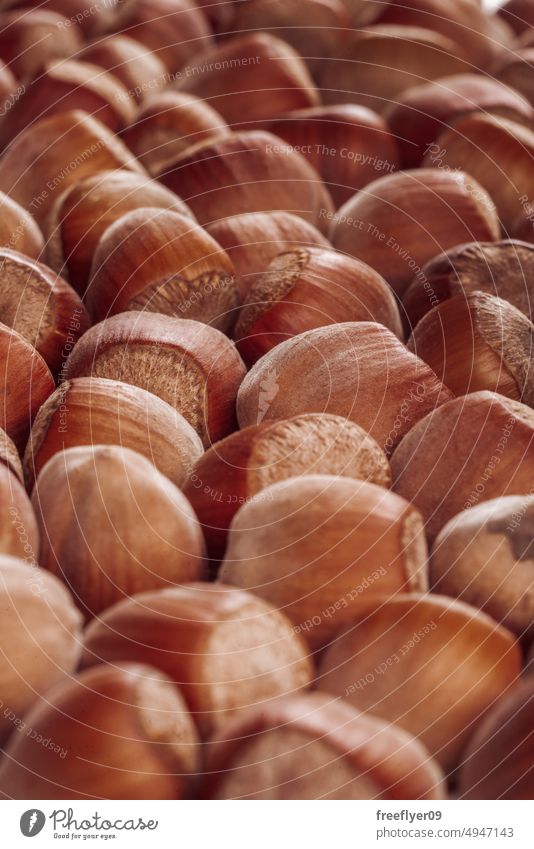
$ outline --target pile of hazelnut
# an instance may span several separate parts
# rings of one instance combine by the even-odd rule
[[[534,786],[534,483],[534,0],[512,0],[493,15],[477,0],[1,0],[0,5],[0,795],[6,799],[533,799]]]

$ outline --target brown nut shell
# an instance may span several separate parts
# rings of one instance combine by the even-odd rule
[[[31,215],[19,204],[8,195],[0,191],[0,247],[19,251],[34,259],[40,258],[45,243],[42,234],[37,224]]]
[[[31,503],[21,481],[6,463],[2,461],[0,468],[0,553],[24,560],[28,563],[34,563],[38,561],[40,543],[39,532],[36,520]]]

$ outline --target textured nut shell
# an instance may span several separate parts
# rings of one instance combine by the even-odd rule
[[[76,52],[80,45],[80,36],[77,27],[71,25],[67,19],[53,11],[41,9],[28,9],[25,2],[23,11],[3,12],[0,30],[0,55],[4,62],[8,63],[11,71],[20,79],[33,78],[46,62],[71,56]]]
[[[44,242],[41,232],[33,217],[21,206],[9,196],[0,191],[0,246],[19,251],[32,258],[38,258],[43,250]]]
[[[346,698],[357,708],[368,711],[400,726],[419,739],[447,771],[457,765],[470,735],[483,714],[519,675],[521,667],[520,652],[511,634],[485,615],[467,605],[443,596],[429,595],[425,596],[409,595],[388,600],[339,637],[322,658],[318,679],[320,689]]]
[[[418,511],[389,491],[365,482],[326,475],[305,475],[275,484],[263,490],[261,500],[251,501],[241,508],[232,521],[225,558],[219,573],[220,581],[252,591],[286,613],[314,650],[321,648],[342,628],[354,621],[362,607],[399,592],[425,591],[427,587],[427,552],[422,521]]]
[[[210,555],[221,560],[223,556],[230,524],[239,507],[261,493],[263,489],[273,483],[301,474],[333,474],[362,479],[386,487],[390,486],[391,474],[385,453],[369,435],[355,424],[339,416],[310,413],[283,420],[256,424],[234,433],[214,445],[197,461],[184,485],[184,490],[203,526]]]
[[[313,224],[323,232],[328,226],[328,213],[333,212],[332,200],[319,175],[301,155],[291,150],[280,152],[280,141],[270,134],[258,131],[231,133],[221,139],[209,140],[199,143],[163,167],[157,176],[163,184],[177,193],[188,203],[200,223],[204,225],[232,215],[253,212],[288,211],[296,214]]]
[[[39,552],[39,533],[35,516],[31,504],[21,481],[13,473],[8,465],[1,463],[0,471],[0,554],[21,558],[29,562],[37,560]]]
[[[21,718],[34,701],[52,686],[74,671],[79,660],[81,645],[81,617],[65,588],[54,576],[16,558],[1,555],[0,560],[0,595],[2,614],[0,621],[0,687],[4,710],[0,718],[0,739],[5,740],[16,728],[9,716],[9,711],[13,712],[16,718]]]
[[[206,777],[203,795],[208,798],[319,799],[377,798],[396,799],[443,799],[445,793],[439,768],[419,743],[394,726],[384,724],[378,718],[356,712],[345,702],[333,700],[321,692],[306,695],[283,697],[264,708],[252,710],[230,722],[211,742],[207,752]]]
[[[398,295],[402,295],[415,274],[428,261],[438,253],[465,242],[475,240],[490,241],[499,239],[500,229],[494,205],[489,196],[467,173],[425,168],[403,172],[383,177],[367,186],[337,212],[332,222],[331,239],[334,247],[367,263],[381,274],[390,284]]]
[[[80,446],[55,454],[40,472],[31,497],[41,532],[40,565],[60,577],[70,589],[77,604],[89,619],[125,597],[144,591],[202,579],[204,575],[204,540],[199,523],[187,499],[151,462],[132,450],[116,446]]]
[[[301,58],[286,42],[267,33],[251,33],[237,36],[197,54],[194,61],[189,64],[186,72],[177,82],[178,91],[189,93],[204,98],[230,125],[237,126],[267,119],[291,110],[319,104],[319,94]]]
[[[181,413],[199,434],[205,445],[222,438],[235,429],[235,399],[246,369],[234,346],[227,337],[214,328],[199,322],[146,312],[127,312],[107,319],[89,330],[80,341],[69,357],[66,368],[66,377],[85,375],[120,380],[146,389],[157,395]]]
[[[238,589],[205,583],[141,594],[115,605],[90,625],[87,631],[83,659],[86,666],[104,659],[109,662],[126,659],[148,662],[168,674],[179,684],[185,699],[203,736],[209,735],[226,722],[232,713],[287,693],[292,693],[308,686],[312,675],[311,661],[300,638],[283,615],[253,595]]]
[[[63,449],[79,445],[104,444],[120,445],[137,451],[147,458],[165,475],[178,486],[182,484],[190,464],[196,460],[203,451],[201,441],[189,423],[169,405],[146,390],[117,381],[94,378],[79,378],[64,382],[40,409],[33,426],[24,457],[24,468],[27,485],[31,489],[37,475],[48,459]]]
[[[154,90],[164,86],[168,75],[165,65],[157,55],[138,42],[126,35],[119,35],[115,34],[88,44],[76,57],[81,60],[101,67],[114,76],[124,87],[130,96],[137,101],[141,101],[147,96],[153,96]]]
[[[312,225],[294,214],[275,210],[267,213],[246,213],[235,215],[207,224],[205,228],[227,252],[234,266],[238,276],[237,282],[241,297],[245,298],[259,273],[264,272],[272,259],[279,254],[298,247],[317,246],[328,247],[330,242]]]
[[[534,340],[534,326],[526,316],[506,301],[482,292],[474,292],[455,296],[445,301],[420,319],[406,346],[425,361],[456,396],[480,390],[489,390],[529,405],[534,406],[534,372],[531,368]]]
[[[415,278],[403,296],[402,303],[408,323],[413,327],[431,309],[450,297],[463,293],[482,291],[505,299],[530,318],[532,311],[532,302],[528,282],[534,271],[534,246],[514,239],[491,243],[469,243],[440,254],[424,266],[422,275]]]
[[[527,406],[494,393],[481,391],[448,402],[418,422],[401,441],[391,459],[395,491],[414,503],[423,514],[428,537],[432,541],[445,523],[462,510],[498,496],[530,493],[532,486],[532,463],[534,459],[534,412]]]
[[[440,593],[459,598],[483,610],[518,636],[527,639],[534,637],[534,496],[509,496],[487,501],[459,514],[448,522],[437,536],[431,553],[430,568],[431,585]]]
[[[344,416],[364,428],[389,454],[413,424],[436,406],[450,399],[451,394],[424,363],[408,351],[390,331],[378,324],[363,322],[343,324],[309,331],[280,344],[259,360],[244,379],[238,394],[237,409],[239,424],[243,427],[260,421],[286,417],[305,412],[325,412]]]
[[[20,481],[23,481],[23,476],[22,463],[19,454],[15,445],[5,431],[0,428],[0,462],[4,464]]]
[[[66,795],[71,799],[180,799],[187,793],[189,774],[198,768],[198,737],[180,692],[169,678],[153,668],[140,664],[122,663],[88,670],[48,692],[45,699],[36,702],[27,717],[27,723],[36,735],[18,734],[13,736],[0,769],[0,791],[5,797],[17,799],[63,799]],[[53,741],[54,749],[47,748],[40,742],[47,739]]]

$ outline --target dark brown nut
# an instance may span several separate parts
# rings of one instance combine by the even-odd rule
[[[82,62],[67,60],[46,65],[37,77],[27,83],[24,91],[0,120],[0,148],[6,147],[24,131],[43,119],[74,109],[82,109],[115,133],[132,121],[135,113],[133,101],[127,91],[117,79],[97,66]]]
[[[312,693],[300,696],[284,697],[264,708],[256,708],[229,722],[208,745],[203,797],[218,799],[423,799],[428,800],[446,798],[441,770],[420,744],[400,729],[375,717],[357,712],[343,700],[336,701],[321,693]]]
[[[457,396],[480,390],[489,390],[534,407],[534,370],[531,359],[534,340],[534,327],[531,320],[507,301],[479,291],[454,296],[433,309],[419,321],[406,346],[428,364],[448,388]]]
[[[116,381],[93,378],[80,378],[64,382],[40,409],[33,427],[24,457],[24,468],[28,489],[32,488],[38,474],[48,460],[58,452],[69,447],[98,444],[123,446],[137,451],[148,459],[165,475],[179,487],[185,479],[190,466],[203,453],[202,445],[196,433],[186,420],[160,398],[138,387]]]
[[[441,253],[423,267],[421,274],[417,275],[403,296],[402,307],[408,326],[414,327],[432,309],[450,298],[462,294],[467,295],[480,291],[503,298],[530,318],[534,311],[528,283],[534,273],[534,247],[518,240],[506,240],[494,243],[472,242]]]
[[[173,160],[188,148],[208,138],[225,135],[230,132],[225,120],[206,102],[195,96],[175,91],[165,91],[150,96],[137,113],[135,121],[121,133],[122,140],[135,154],[144,167],[152,174],[157,174],[164,164]]]
[[[328,216],[333,214],[333,202],[319,175],[305,159],[271,134],[258,131],[231,133],[220,139],[204,141],[190,148],[183,154],[164,166],[157,176],[160,181],[186,201],[201,224],[206,225],[240,213],[282,211],[293,212],[326,233],[329,223]]]
[[[342,634],[325,653],[319,668],[318,689],[346,699],[356,708],[374,713],[384,719],[399,725],[419,740],[447,771],[454,769],[462,756],[467,741],[483,715],[517,678],[521,669],[520,651],[512,635],[486,615],[468,605],[444,596],[412,594],[394,597],[362,616],[362,620]]]
[[[492,70],[498,80],[514,89],[527,99],[530,104],[534,106],[534,48],[531,46],[513,53],[504,56]]]
[[[89,619],[124,598],[140,592],[202,579],[205,575],[204,562],[205,545],[200,525],[186,497],[147,459],[129,448],[96,445],[73,447],[54,455],[40,472],[31,498],[40,529],[42,542],[39,560],[40,565],[64,581],[78,606]]]
[[[322,177],[337,207],[349,200],[354,193],[382,175],[395,170],[399,164],[399,153],[396,141],[383,118],[365,107],[350,104],[328,105],[293,111],[264,123],[264,129],[283,139],[306,158]]]
[[[275,257],[264,272],[254,282],[240,310],[234,332],[237,348],[249,366],[281,342],[313,328],[344,322],[372,321],[382,324],[398,336],[403,337],[402,326],[396,300],[390,288],[381,276],[364,263],[336,251],[320,248],[298,248]]]
[[[428,149],[446,127],[467,114],[480,113],[498,115],[531,126],[534,120],[534,111],[528,101],[516,91],[493,79],[477,74],[462,74],[438,79],[406,90],[386,111],[385,115],[392,133],[400,147],[403,167],[412,168],[419,166]]]
[[[55,387],[54,379],[43,358],[24,337],[4,324],[0,324],[0,406],[2,413],[0,425],[13,441],[19,451],[24,449],[33,421],[40,407],[54,391]]]
[[[41,256],[44,245],[43,237],[39,228],[32,216],[19,204],[6,194],[0,191],[0,243],[1,247],[19,251],[32,258],[36,259]]]
[[[148,47],[165,65],[172,74],[178,74],[183,65],[193,56],[211,43],[211,31],[205,15],[192,0],[124,0],[118,4],[114,22],[114,31],[119,32],[124,31],[127,35]]]
[[[169,675],[179,686],[202,736],[206,737],[225,724],[236,711],[259,704],[266,705],[271,699],[308,687],[311,681],[312,665],[303,642],[284,615],[253,595],[238,589],[204,582],[175,588],[144,593],[118,603],[87,628],[83,658],[84,665],[92,665],[103,660],[112,663],[122,659],[148,663]]]
[[[0,465],[0,551],[1,556],[8,555],[19,558],[29,563],[36,563],[39,553],[39,531],[31,503],[21,482],[2,458]]]
[[[45,63],[73,55],[79,48],[81,42],[79,30],[74,26],[61,14],[45,9],[28,9],[27,4],[24,9],[5,12],[0,15],[0,59],[7,64],[16,77],[25,81],[38,74]]]
[[[418,422],[401,441],[391,459],[394,481],[394,489],[417,506],[425,518],[427,535],[432,542],[442,527],[460,511],[471,508],[481,502],[505,495],[530,493],[532,488],[532,464],[534,460],[534,411],[527,406],[494,393],[481,391],[452,400],[443,405]]]
[[[250,501],[262,501],[262,491],[271,484],[301,474],[332,474],[367,480],[380,486],[389,487],[391,483],[389,464],[384,452],[368,434],[355,424],[339,416],[309,413],[278,421],[261,422],[234,433],[214,445],[200,458],[192,469],[183,488],[203,526],[210,556],[220,561],[224,554],[229,526],[239,508]]]
[[[35,217],[38,224],[42,226],[56,198],[73,184],[88,176],[100,171],[123,168],[142,174],[144,170],[131,153],[105,126],[82,111],[71,111],[44,118],[20,134],[0,160],[0,190],[5,192]]]
[[[172,210],[141,208],[126,213],[107,228],[96,245],[85,302],[95,322],[124,311],[141,310],[205,322],[223,331],[229,331],[235,322],[238,294],[234,268],[227,254],[209,234],[193,220]]]
[[[348,41],[350,29],[350,16],[342,0],[309,0],[303,5],[302,0],[248,0],[248,2],[234,4],[235,11],[231,22],[232,30],[237,33],[257,30],[270,33],[282,39],[289,44],[300,54],[311,71],[319,71],[325,56],[335,55],[343,44]]]
[[[35,703],[24,720],[32,734],[18,733],[10,740],[0,770],[0,794],[11,799],[62,799],[67,795],[69,799],[179,799],[188,795],[191,776],[198,768],[198,735],[179,690],[168,677],[152,667],[133,663],[119,663],[112,666],[99,665],[48,691],[46,697]],[[41,740],[50,740],[53,746],[44,746]]]
[[[490,115],[476,114],[461,119],[441,134],[430,148],[424,160],[425,166],[440,169],[463,169],[487,191],[495,203],[505,234],[513,234],[514,224],[528,203],[534,201],[534,173],[532,167],[534,155],[534,131],[508,119]]]
[[[421,267],[438,253],[469,241],[496,241],[500,235],[500,228],[494,204],[487,192],[467,173],[427,168],[401,172],[380,178],[367,186],[332,216],[331,241],[338,250],[356,257],[377,270],[390,284],[400,297]]]
[[[469,742],[459,777],[459,799],[507,800],[532,800],[532,775],[534,759],[534,741],[532,711],[534,696],[534,677],[532,675],[517,683],[507,694],[502,697],[480,725]]]
[[[119,218],[134,209],[145,207],[171,209],[185,216],[193,217],[188,207],[174,194],[146,176],[126,170],[100,172],[75,182],[57,198],[51,209],[46,222],[47,236],[46,254],[48,263],[66,277],[80,295],[84,295],[87,287],[93,256],[97,245],[105,230]]]
[[[82,618],[65,587],[52,575],[17,558],[0,555],[0,601],[2,612],[0,620],[0,687],[2,694],[3,709],[0,715],[0,740],[2,744],[13,732],[13,739],[21,739],[22,735],[16,733],[24,715],[35,700],[76,669],[81,651],[81,632]]]
[[[125,35],[112,35],[103,38],[99,38],[85,46],[76,57],[79,61],[87,62],[100,67],[111,74],[123,85],[128,97],[137,102],[141,102],[156,91],[165,86],[169,75],[166,67],[156,54],[144,45]]]
[[[177,90],[201,97],[233,127],[249,126],[292,110],[317,105],[320,101],[319,94],[301,57],[286,42],[266,33],[250,33],[235,37],[197,54],[177,77]]]
[[[335,58],[324,60],[319,77],[319,84],[325,104],[356,103],[374,110],[380,114],[407,89],[422,83],[445,76],[469,72],[471,68],[467,61],[458,54],[457,46],[448,38],[424,28],[387,25],[370,27],[352,32],[348,45]]]
[[[433,409],[451,398],[451,394],[426,364],[407,350],[394,334],[381,325],[362,322],[341,324],[309,331],[280,344],[261,359],[245,377],[238,394],[237,410],[240,426],[244,427],[261,421],[287,417],[306,412],[329,413],[343,416],[363,427],[389,455],[406,432],[421,418]]]
[[[422,519],[418,511],[407,502],[390,491],[363,481],[326,475],[306,475],[274,484],[262,491],[261,496],[243,506],[232,520],[225,557],[218,580],[253,592],[284,612],[313,649],[317,650],[327,645],[337,632],[353,623],[361,612],[397,593],[424,592],[428,587],[427,550]]]
[[[264,272],[272,259],[279,254],[296,248],[314,246],[329,247],[329,242],[315,227],[296,215],[288,212],[272,211],[267,213],[245,213],[228,217],[206,225],[206,229],[227,252],[236,270],[238,287],[241,298],[245,299],[258,274]]]
[[[498,14],[512,29],[518,35],[529,31],[534,25],[534,5],[531,0],[507,0],[503,7],[498,10]]]
[[[8,468],[20,481],[24,480],[22,465],[20,456],[14,443],[3,429],[0,428],[0,462]]]
[[[215,328],[195,321],[174,318],[155,313],[132,311],[114,316],[91,328],[82,338],[69,357],[66,368],[66,378],[89,375],[123,381],[149,390],[172,406],[187,419],[200,436],[206,447],[232,432],[236,428],[235,403],[238,389],[246,373],[246,369],[232,342]]]
[[[33,346],[44,360],[52,373],[57,375],[77,340],[89,328],[89,317],[78,295],[65,281],[44,264],[35,261],[18,252],[0,248],[0,321],[16,331]]]
[[[439,593],[459,598],[483,610],[518,636],[528,641],[534,636],[534,495],[524,496],[508,496],[487,501],[461,513],[447,523],[436,538],[430,559],[430,578],[432,587]]]

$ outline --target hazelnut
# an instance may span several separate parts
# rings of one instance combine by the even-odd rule
[[[534,459],[534,411],[525,405],[488,391],[480,391],[450,401],[442,405],[419,421],[400,442],[391,459],[395,491],[414,503],[425,517],[427,535],[432,542],[442,527],[460,511],[499,496],[530,493],[532,486],[532,463]]]
[[[240,213],[282,211],[293,212],[313,224],[324,233],[328,228],[328,215],[333,213],[333,205],[329,194],[318,174],[302,156],[276,137],[264,132],[253,131],[236,133],[217,139],[200,142],[163,167],[157,178],[186,201],[201,224],[206,225],[219,219]]]
[[[337,631],[354,621],[362,607],[374,602],[377,606],[385,598],[399,592],[424,591],[427,587],[427,552],[421,515],[408,502],[389,491],[364,481],[330,475],[304,475],[274,484],[263,490],[260,497],[245,504],[231,522],[225,558],[219,573],[219,581],[252,591],[284,612],[314,650],[325,646]]]
[[[178,75],[177,87],[179,91],[195,95],[205,100],[234,128],[249,124],[253,127],[256,123],[295,109],[318,105],[320,101],[319,94],[302,59],[287,43],[272,35],[263,33],[244,33],[198,53]]]
[[[0,246],[19,251],[32,258],[38,258],[41,254],[44,244],[43,237],[39,228],[32,216],[21,206],[9,196],[0,191]]]
[[[95,249],[85,301],[94,320],[101,320],[110,315],[132,310],[143,310],[206,322],[223,331],[229,330],[235,321],[235,309],[238,299],[234,268],[227,254],[210,235],[193,220],[172,210],[140,208],[126,213],[107,228],[101,237]]]
[[[424,164],[441,169],[463,169],[487,191],[495,203],[503,228],[510,233],[527,200],[534,201],[534,178],[532,174],[532,162],[534,155],[534,131],[513,121],[493,115],[475,114],[463,118],[439,135],[435,143],[425,157]]]
[[[343,0],[343,3],[348,10],[350,19],[354,27],[358,28],[365,24],[373,23],[383,12],[383,7],[391,0],[380,0],[380,2],[375,2],[369,3],[368,0]]]
[[[19,454],[15,445],[5,431],[0,428],[0,463],[4,465],[22,482],[24,478],[21,460]]]
[[[124,31],[128,36],[146,46],[161,61],[165,64],[169,72],[179,78],[180,70],[189,59],[211,43],[211,31],[205,15],[192,0],[124,0],[117,5],[114,20],[114,31]]]
[[[534,7],[531,0],[507,0],[497,13],[511,28],[518,36],[534,27]]]
[[[314,328],[343,322],[372,321],[382,324],[402,338],[402,326],[396,300],[390,288],[381,276],[364,263],[333,250],[311,247],[294,249],[279,255],[273,259],[263,274],[259,275],[251,287],[240,311],[234,332],[238,350],[247,364],[251,365],[282,341]]]
[[[96,378],[81,378],[64,382],[39,409],[24,456],[24,469],[28,488],[31,489],[39,472],[50,458],[63,449],[76,446],[97,444],[118,445],[135,450],[147,458],[165,475],[179,487],[185,479],[189,468],[202,453],[202,445],[196,433],[186,420],[160,398],[140,388],[116,381]]]
[[[154,91],[164,86],[168,77],[168,72],[162,60],[153,52],[144,45],[125,35],[118,35],[114,34],[94,41],[86,45],[76,58],[102,68],[118,80],[123,86],[129,97],[138,102],[142,102],[148,95],[152,96]]]
[[[264,271],[274,257],[293,248],[310,246],[329,247],[329,242],[316,228],[300,217],[288,212],[273,211],[265,213],[246,213],[232,216],[207,224],[205,228],[229,255],[237,274],[237,283],[241,299],[245,299],[258,274]]]
[[[235,399],[246,369],[233,344],[219,331],[200,322],[173,318],[155,313],[128,312],[114,316],[91,328],[81,339],[69,357],[66,367],[66,378],[89,375],[123,381],[149,390],[180,412],[200,435],[205,446],[222,438],[235,429]]]
[[[444,799],[445,793],[440,769],[420,744],[399,728],[385,723],[376,717],[357,712],[342,700],[335,701],[320,692],[302,695],[282,697],[269,705],[251,710],[232,719],[210,742],[207,750],[203,796],[216,799],[399,799]]]
[[[74,26],[61,14],[45,9],[28,9],[26,5],[23,9],[4,12],[0,15],[0,59],[7,64],[17,79],[26,80],[32,78],[40,72],[45,63],[73,55],[81,44],[79,30]]]
[[[65,281],[45,265],[15,251],[0,248],[0,321],[15,330],[35,348],[53,374],[57,374],[77,340],[89,326],[88,315],[78,295]]]
[[[450,399],[451,395],[428,366],[406,349],[394,334],[383,326],[368,322],[338,324],[308,331],[279,344],[254,365],[243,381],[238,394],[237,409],[239,424],[243,427],[264,420],[287,417],[305,412],[330,413],[343,416],[363,427],[389,455],[405,433],[432,409]]]
[[[31,344],[20,333],[0,323],[0,405],[2,412],[1,425],[20,451],[24,448],[31,427],[38,410],[55,388],[54,380],[44,360]]]
[[[454,42],[459,52],[468,58],[472,65],[484,68],[502,48],[499,42],[499,37],[503,37],[500,28],[495,28],[491,18],[479,2],[468,0],[428,0],[409,0],[409,2],[394,2],[384,4],[384,11],[379,19],[379,23],[409,27],[420,27],[427,28]]]
[[[0,160],[0,190],[8,194],[35,217],[38,224],[42,225],[56,198],[70,186],[84,178],[97,172],[123,167],[144,174],[144,170],[118,138],[99,122],[82,111],[70,111],[45,118],[22,131]]]
[[[231,21],[233,12],[234,0],[196,0],[196,5],[201,9],[216,32],[224,32],[227,26],[229,26]]]
[[[532,44],[531,46],[503,56],[492,70],[497,79],[514,89],[527,99],[530,104],[534,106],[534,70],[533,66],[534,56],[534,50]]]
[[[171,161],[193,145],[208,138],[226,135],[230,132],[225,120],[214,110],[210,104],[194,96],[176,91],[166,91],[151,95],[138,111],[134,122],[121,133],[121,138],[151,174],[157,174],[166,162]]]
[[[457,515],[446,524],[435,540],[430,561],[431,584],[437,592],[459,598],[483,610],[518,636],[527,639],[534,637],[534,495],[524,496],[508,496],[487,501]]]
[[[501,698],[479,726],[469,742],[459,777],[459,799],[532,800],[532,776],[534,757],[534,736],[532,732],[532,704],[534,696],[534,677],[530,676],[515,684],[513,688]]]
[[[267,421],[252,425],[234,433],[214,445],[197,460],[183,488],[202,524],[211,557],[219,560],[223,557],[230,523],[241,505],[256,500],[263,504],[262,491],[272,483],[302,474],[331,474],[364,479],[387,488],[391,483],[389,464],[383,451],[371,437],[358,426],[339,416],[309,413],[278,421]]]
[[[55,454],[41,470],[32,494],[32,502],[40,529],[42,542],[39,560],[41,566],[54,573],[66,583],[80,609],[91,618],[126,596],[143,591],[202,579],[204,575],[204,541],[200,525],[186,497],[148,459],[127,448],[97,445],[73,447]],[[66,494],[58,501],[57,492]]]
[[[360,621],[339,636],[323,656],[319,669],[318,682],[319,689],[346,699],[356,708],[374,713],[385,720],[399,725],[419,740],[447,771],[455,768],[463,753],[466,742],[483,715],[517,678],[521,668],[520,651],[511,634],[483,613],[463,603],[444,596],[408,594],[391,598],[363,615]]]
[[[293,111],[264,123],[263,128],[282,138],[304,156],[322,177],[337,207],[349,200],[357,191],[373,180],[396,169],[399,163],[399,155],[396,142],[384,120],[368,108],[351,104],[321,106]]]
[[[528,281],[534,272],[534,247],[517,240],[504,240],[492,243],[471,242],[441,253],[424,266],[420,274],[416,275],[403,296],[402,305],[408,325],[414,328],[423,316],[427,314],[432,308],[457,295],[463,294],[467,295],[479,291],[498,296],[508,301],[528,317],[532,314],[531,296],[529,292]]]
[[[284,615],[253,595],[238,589],[205,583],[142,593],[116,604],[88,626],[82,662],[87,666],[103,660],[112,663],[121,660],[149,663],[169,675],[179,686],[203,737],[209,736],[235,712],[260,703],[264,705],[277,696],[297,691],[309,685],[312,673],[311,662],[303,643]]]
[[[82,109],[114,132],[125,126],[133,120],[134,112],[133,102],[128,93],[115,77],[96,66],[82,62],[66,60],[45,65],[37,77],[29,82],[20,96],[0,120],[0,147],[5,147],[25,130],[40,120],[74,109]]]
[[[2,456],[0,466],[0,556],[8,555],[32,562],[37,558],[39,551],[39,533],[36,520],[31,503],[21,481],[5,461],[5,456]],[[3,448],[9,438],[4,433]],[[7,446],[14,448],[13,444],[8,442]]]
[[[234,4],[235,10],[231,23],[232,30],[237,33],[258,30],[269,33],[282,39],[293,47],[302,57],[311,71],[319,71],[324,57],[336,54],[342,44],[348,40],[350,29],[350,17],[343,0],[308,0],[303,7],[301,0],[249,0],[249,2]]]
[[[167,676],[149,666],[133,663],[120,663],[113,666],[99,665],[48,691],[46,697],[36,702],[24,720],[27,730],[12,736],[0,769],[0,792],[12,799],[104,799],[179,799],[188,795],[191,776],[198,769],[198,735],[179,690]],[[42,740],[50,740],[51,746],[43,746]]]
[[[425,154],[445,127],[467,114],[477,113],[492,114],[509,118],[526,125],[533,124],[534,111],[528,101],[517,92],[495,80],[478,74],[462,74],[443,78],[409,88],[393,103],[387,108],[385,115],[393,135],[400,146],[403,168],[414,168],[420,165]]]
[[[81,650],[81,617],[66,589],[56,577],[16,558],[0,554],[0,605],[2,612],[0,620],[0,686],[3,710],[0,715],[0,741],[4,742],[17,728],[23,715],[37,698],[76,669]],[[13,739],[19,738],[18,734],[13,733]]]
[[[341,49],[336,57],[323,61],[318,83],[325,103],[355,103],[372,109],[380,114],[407,89],[429,80],[469,71],[470,67],[467,61],[459,55],[457,46],[449,38],[425,28],[388,25],[376,25],[352,32],[348,45]]]
[[[101,236],[110,225],[131,210],[146,207],[169,209],[192,218],[191,210],[176,195],[146,176],[125,170],[99,172],[73,184],[58,196],[50,211],[46,223],[48,237],[46,249],[47,260],[51,266],[66,277],[80,295],[85,295],[93,256]]]
[[[494,204],[487,193],[467,173],[425,168],[401,172],[383,177],[369,184],[349,201],[333,216],[331,240],[335,248],[358,258],[377,270],[390,284],[396,293],[401,296],[421,266],[440,252],[469,241],[496,241],[501,233]]]
[[[113,26],[113,10],[120,0],[91,0],[90,14],[88,14],[87,0],[39,0],[39,8],[53,11],[70,19],[70,24],[74,24],[82,33],[84,38],[88,38],[100,32],[106,31]],[[11,7],[27,7],[27,0],[18,0],[14,3],[9,0]]]
[[[420,320],[406,346],[427,363],[448,388],[457,396],[486,389],[534,407],[534,373],[530,361],[534,339],[534,327],[530,319],[508,302],[483,292],[477,291],[454,296],[431,310]]]

